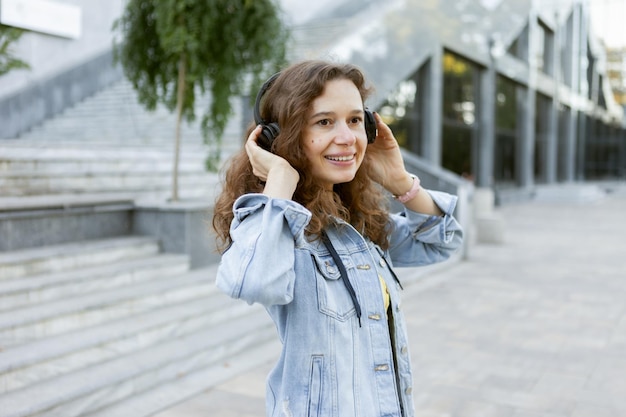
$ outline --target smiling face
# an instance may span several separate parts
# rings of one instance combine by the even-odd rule
[[[305,154],[310,163],[311,174],[325,189],[332,189],[333,185],[351,181],[354,177],[363,160],[367,144],[367,140],[364,125],[364,116],[362,99],[358,89],[352,81],[345,79],[336,79],[327,82],[322,95],[318,96],[313,102],[303,134],[303,146]]]

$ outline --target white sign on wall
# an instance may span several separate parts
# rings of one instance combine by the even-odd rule
[[[75,39],[81,37],[81,7],[48,0],[0,0],[0,23],[8,26],[12,26],[53,35]]]

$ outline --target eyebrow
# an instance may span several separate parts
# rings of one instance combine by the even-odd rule
[[[310,119],[312,119],[324,116],[334,116],[336,112],[328,111],[322,111],[314,114],[310,116]],[[358,115],[364,114],[364,113],[363,109],[355,109],[350,112],[351,115],[360,114]]]

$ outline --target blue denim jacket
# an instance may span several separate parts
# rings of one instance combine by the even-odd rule
[[[325,246],[319,239],[312,241],[303,233],[312,215],[307,209],[292,200],[273,199],[261,194],[246,194],[234,203],[235,216],[230,231],[233,243],[223,255],[217,274],[217,286],[231,297],[264,305],[275,323],[282,345],[282,355],[267,379],[266,416],[378,417],[383,416],[413,417],[412,378],[406,329],[401,307],[398,285],[390,271],[390,266],[413,266],[429,264],[447,259],[462,243],[462,229],[452,215],[457,197],[434,191],[428,191],[444,213],[442,217],[425,215],[406,210],[402,213],[393,215],[389,250],[385,252],[355,230],[351,225],[341,222],[327,228],[326,232],[344,264],[362,310],[361,325],[356,318],[355,305],[340,277],[339,269]],[[379,275],[385,282],[391,299],[390,316],[386,317]]]

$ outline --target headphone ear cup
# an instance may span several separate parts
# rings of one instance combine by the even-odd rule
[[[364,115],[364,121],[367,140],[368,144],[374,143],[377,135],[377,127],[375,118],[372,112],[365,108]]]
[[[263,124],[261,132],[258,137],[257,142],[260,146],[266,150],[271,151],[271,147],[273,142],[276,138],[280,132],[280,129],[277,123],[271,123],[267,124]]]
[[[257,95],[254,106],[253,113],[255,124],[260,125],[262,129],[257,139],[257,142],[262,148],[271,152],[272,143],[281,131],[277,123],[266,123],[261,116],[260,106],[262,97],[270,87],[274,81],[280,74],[280,72],[270,77],[262,86]]]

